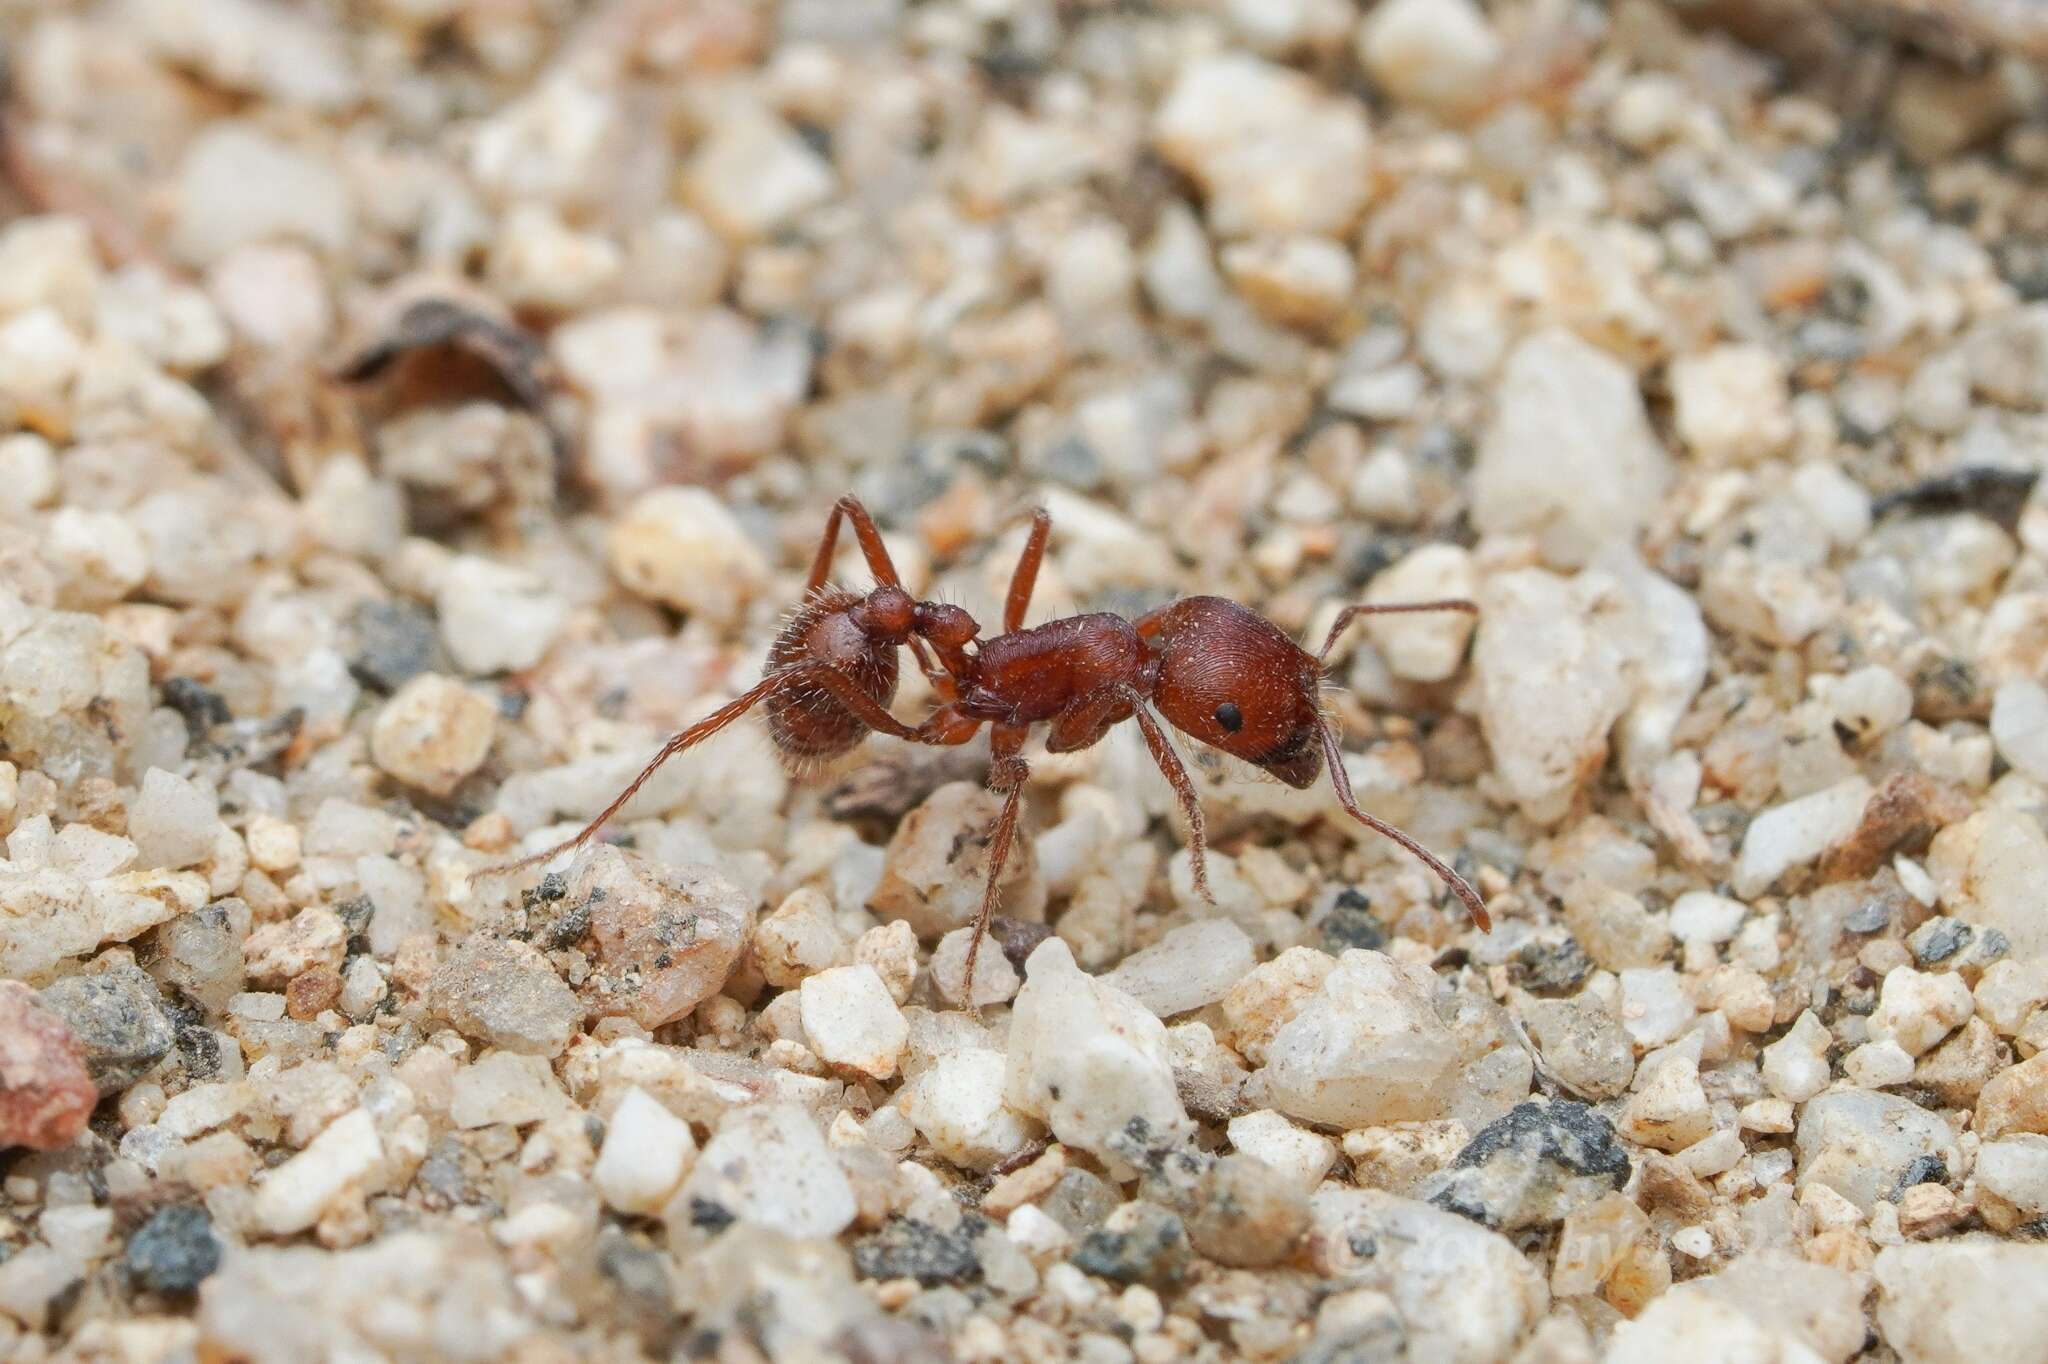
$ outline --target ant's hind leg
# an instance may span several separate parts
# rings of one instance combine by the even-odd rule
[[[870,729],[904,739],[920,741],[920,731],[902,723],[859,687],[852,678],[824,664],[800,664],[774,672],[709,716],[669,738],[646,765],[609,804],[573,836],[554,845],[511,862],[484,869],[479,876],[497,876],[535,865],[582,845],[597,835],[669,760],[725,729],[779,690],[793,686],[818,686],[860,718]]]
[[[859,500],[849,494],[842,497],[835,503],[806,581],[805,594],[809,596],[822,588],[829,577],[842,519],[850,520],[871,575],[878,585],[901,588],[900,577],[874,520]],[[923,675],[935,685],[948,674],[934,665],[922,641],[913,635],[906,641]]]
[[[1165,733],[1134,693],[1128,698],[1151,756],[1175,792],[1188,827],[1188,844],[1194,888],[1204,901],[1212,906],[1216,903],[1207,879],[1205,854],[1206,842],[1205,826],[1201,807],[1191,779]]]
[[[843,499],[832,508],[806,580],[804,595],[808,597],[822,589],[829,576],[832,563],[835,556],[840,525],[845,512],[845,504],[852,499]]]
[[[1046,548],[1050,529],[1050,514],[1042,508],[1034,511],[1030,532],[1013,574],[1006,599],[1003,621],[1004,633],[1015,632],[1022,627]]]
[[[1328,724],[1319,723],[1326,762],[1341,805],[1352,818],[1393,841],[1425,863],[1463,903],[1475,924],[1484,932],[1491,932],[1490,916],[1482,898],[1464,877],[1406,833],[1360,809],[1357,805],[1335,733]]]
[[[838,499],[831,512],[806,582],[806,593],[815,592],[824,585],[829,576],[842,519],[849,520],[870,572],[879,585],[901,588],[900,578],[873,518],[860,501],[850,494]]]
[[[1325,660],[1336,643],[1356,618],[1368,615],[1455,611],[1476,615],[1478,609],[1476,603],[1466,599],[1447,599],[1434,601],[1409,603],[1353,604],[1343,608],[1325,639],[1317,660]]]
[[[787,672],[772,674],[701,721],[670,737],[650,760],[604,809],[571,837],[532,854],[484,869],[479,875],[489,877],[504,875],[551,860],[559,854],[583,845],[600,832],[667,761],[727,727],[786,683]]]

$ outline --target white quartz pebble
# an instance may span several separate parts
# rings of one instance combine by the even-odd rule
[[[629,1090],[611,1115],[593,1172],[592,1181],[609,1206],[627,1214],[648,1215],[659,1213],[682,1178],[697,1148],[689,1124],[677,1117],[637,1085]]]

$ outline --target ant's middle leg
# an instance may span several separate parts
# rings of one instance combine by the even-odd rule
[[[1467,599],[1447,599],[1434,601],[1409,603],[1353,604],[1343,608],[1330,630],[1318,655],[1319,661],[1326,659],[1336,643],[1355,619],[1367,615],[1455,611],[1477,614],[1477,604]]]
[[[1028,765],[1019,755],[1029,732],[1027,725],[995,725],[991,731],[992,766],[990,776],[990,787],[1005,797],[989,843],[989,864],[983,897],[967,956],[963,991],[970,1013],[979,1014],[973,996],[979,950],[989,931],[999,898],[999,881],[1013,842],[1022,794],[1029,774]]]
[[[1004,633],[1015,632],[1022,627],[1048,541],[1050,525],[1049,513],[1042,508],[1034,511],[1030,532],[1013,574],[1006,599],[1003,621]]]

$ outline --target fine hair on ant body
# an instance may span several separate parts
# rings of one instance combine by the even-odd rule
[[[589,841],[664,764],[760,706],[779,755],[798,766],[842,755],[873,731],[920,744],[957,747],[990,727],[990,787],[1004,799],[990,841],[987,880],[965,968],[970,1002],[978,952],[993,915],[1028,773],[1022,750],[1033,725],[1047,724],[1047,752],[1066,753],[1090,747],[1121,721],[1134,720],[1155,763],[1174,790],[1186,822],[1195,889],[1213,904],[1206,876],[1204,822],[1194,785],[1160,722],[1303,790],[1327,768],[1342,810],[1419,858],[1457,895],[1481,930],[1491,929],[1485,903],[1466,879],[1408,835],[1358,808],[1334,730],[1318,707],[1326,655],[1354,619],[1370,614],[1477,610],[1470,600],[1348,605],[1340,612],[1319,654],[1310,655],[1274,624],[1240,604],[1214,596],[1185,597],[1132,620],[1110,613],[1089,613],[1022,627],[1049,537],[1050,515],[1037,510],[1006,595],[1002,634],[980,640],[980,625],[960,606],[916,600],[904,589],[875,523],[858,499],[846,495],[835,504],[810,570],[803,600],[772,643],[762,679],[735,699],[670,739],[605,809],[568,840],[494,869],[494,875],[543,862]],[[940,703],[921,723],[907,725],[891,714],[903,646],[908,646]],[[865,594],[826,585],[843,520],[850,523],[876,585]]]

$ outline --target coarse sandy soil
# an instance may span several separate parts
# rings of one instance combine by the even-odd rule
[[[2048,227],[2048,17],[2018,0],[0,0],[0,1357],[10,1361],[1302,1361],[1389,1364],[2048,1360]],[[997,810],[987,742],[926,748],[883,737],[792,772],[751,715],[670,763],[585,850],[506,876],[486,871],[575,833],[672,734],[753,686],[842,494],[863,500],[908,591],[969,610],[992,636],[1035,507],[1053,524],[1028,623],[1219,594],[1314,649],[1347,603],[1470,598],[1478,612],[1369,617],[1333,643],[1318,697],[1361,803],[1455,865],[1490,903],[1486,934],[1423,863],[1345,817],[1327,776],[1298,791],[1210,748],[1218,716],[1171,714],[1207,827],[1205,898],[1184,817],[1133,723],[1076,754],[1031,745],[994,937],[965,978]],[[905,654],[893,712],[915,725],[941,700]],[[865,593],[871,568],[844,534],[832,579]],[[1224,691],[1256,730],[1275,691]]]

